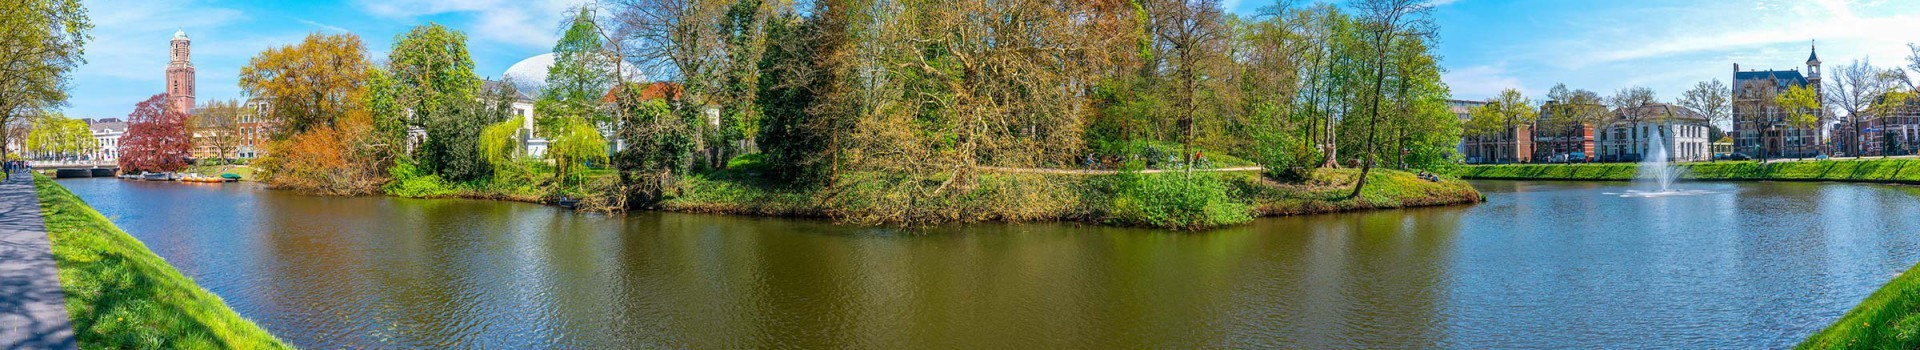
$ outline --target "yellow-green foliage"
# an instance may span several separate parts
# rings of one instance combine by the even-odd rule
[[[491,165],[499,167],[515,160],[518,155],[518,135],[522,122],[518,119],[510,119],[486,126],[482,131],[478,143],[479,151]]]
[[[1920,183],[1920,160],[1906,159],[1832,159],[1834,160],[1782,161],[1763,163],[1752,161],[1739,161],[1700,163],[1686,163],[1677,165],[1681,179],[1700,180],[1787,180]],[[1571,164],[1507,165],[1467,166],[1457,169],[1457,176],[1470,179],[1553,180],[1632,180],[1638,165],[1627,163],[1605,164]]]
[[[1244,223],[1253,216],[1309,214],[1356,210],[1470,203],[1482,200],[1481,194],[1460,180],[1433,182],[1419,179],[1412,173],[1376,169],[1360,198],[1346,198],[1358,170],[1332,169],[1315,172],[1314,179],[1297,185],[1270,182],[1253,173],[1197,173],[1188,181],[1183,174],[1107,175],[1011,173],[979,173],[970,184],[948,181],[950,174],[890,175],[874,172],[844,174],[831,186],[823,188],[783,188],[760,181],[760,167],[744,162],[724,171],[684,178],[672,196],[660,204],[662,209],[677,211],[819,217],[854,223],[910,225],[991,221],[1034,221],[1071,220],[1188,230],[1196,230]]]
[[[1913,269],[1909,269],[1867,298],[1838,321],[1812,336],[1795,348],[1801,349],[1920,349],[1920,275]]]
[[[1109,177],[1113,185],[1108,190],[1112,198],[1108,213],[1111,221],[1128,225],[1193,230],[1246,223],[1252,219],[1250,203],[1222,177],[1229,175],[1204,173],[1194,174],[1172,173],[1144,174],[1128,172]]]
[[[84,348],[195,349],[270,349],[287,347],[266,331],[232,311],[221,299],[201,288],[150,251],[139,241],[121,231],[105,218],[64,188],[42,176],[35,176],[35,186],[48,231],[77,342]]]

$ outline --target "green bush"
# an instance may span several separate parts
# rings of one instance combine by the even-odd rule
[[[1310,179],[1319,162],[1322,158],[1321,152],[1310,144],[1299,142],[1290,137],[1278,136],[1267,142],[1262,142],[1263,146],[1261,152],[1262,158],[1260,162],[1264,169],[1263,173],[1268,177],[1279,181],[1290,182],[1298,182]]]
[[[392,178],[390,182],[382,186],[382,190],[389,195],[412,198],[442,197],[456,194],[456,189],[452,184],[442,180],[439,176],[425,173],[411,162],[403,160],[397,162],[387,170]]]
[[[1143,174],[1133,171],[1125,171],[1113,177],[1112,199],[1109,220],[1121,224],[1187,230],[1196,230],[1244,223],[1251,220],[1252,209],[1223,178],[1213,174],[1183,174],[1177,173]]]

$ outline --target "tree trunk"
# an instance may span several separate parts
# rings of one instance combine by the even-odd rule
[[[1384,87],[1384,67],[1385,57],[1388,53],[1387,47],[1392,42],[1387,36],[1389,31],[1383,30],[1380,34],[1383,38],[1379,47],[1383,50],[1377,54],[1381,57],[1376,59],[1374,93],[1370,106],[1370,117],[1368,121],[1368,135],[1365,141],[1366,147],[1366,152],[1362,154],[1362,171],[1356,181],[1353,191],[1348,198],[1358,198],[1365,186],[1367,177],[1373,165],[1372,154],[1376,153],[1374,146],[1379,118],[1379,104],[1383,96],[1380,92]]]

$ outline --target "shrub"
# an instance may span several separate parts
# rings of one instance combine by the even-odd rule
[[[397,161],[388,171],[393,180],[382,187],[383,191],[390,195],[413,198],[439,197],[451,195],[456,192],[454,186],[436,175],[425,173],[410,161]]]
[[[1273,137],[1270,141],[1262,142],[1260,163],[1265,168],[1263,172],[1267,177],[1284,182],[1300,182],[1311,178],[1313,171],[1317,168],[1322,157],[1321,152],[1311,145],[1288,137]]]
[[[1145,174],[1130,170],[1113,177],[1112,198],[1109,220],[1120,224],[1187,230],[1196,230],[1243,223],[1251,221],[1251,206],[1240,198],[1224,179],[1215,174],[1181,174],[1177,173]],[[1137,163],[1128,166],[1137,170]]]

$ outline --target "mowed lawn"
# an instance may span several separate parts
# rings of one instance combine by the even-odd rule
[[[1696,162],[1676,164],[1680,180],[1763,180],[1879,182],[1886,183],[1920,183],[1920,159],[1849,159],[1761,162],[1751,161]],[[1601,164],[1519,164],[1462,166],[1454,174],[1467,179],[1625,181],[1633,179],[1639,167],[1633,163],[1605,163]]]
[[[203,289],[66,189],[45,176],[35,175],[35,185],[78,345],[90,349],[276,349],[289,347],[263,329],[232,311],[219,297]]]

